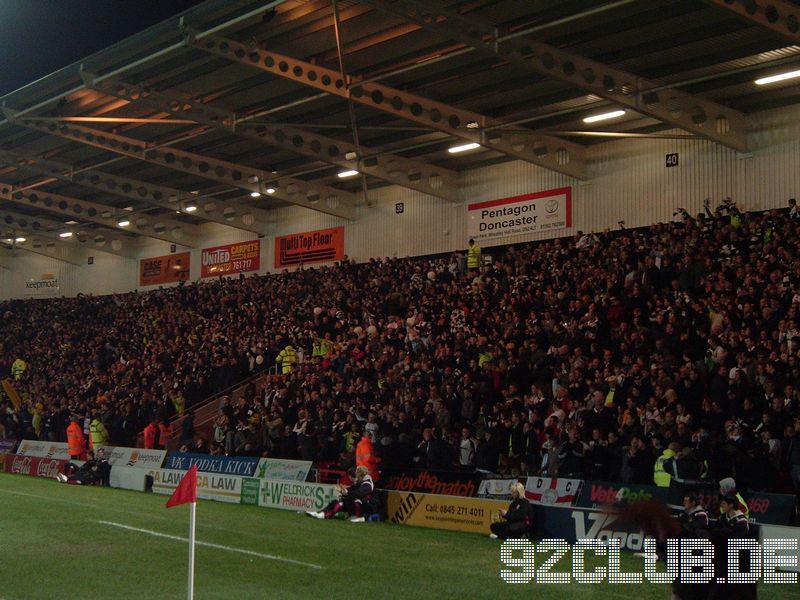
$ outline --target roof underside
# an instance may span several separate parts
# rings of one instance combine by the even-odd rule
[[[746,114],[799,102],[800,86],[789,81],[775,86],[755,86],[754,77],[800,68],[800,46],[713,3],[696,0],[531,1],[446,0],[443,7],[496,28],[501,36],[530,39],[585,57]],[[466,46],[445,31],[425,28],[366,2],[338,1],[343,68],[353,81],[368,80],[494,119],[506,131],[525,135],[549,133],[584,147],[610,138],[576,135],[585,131],[652,135],[676,128],[673,124],[630,110],[621,118],[588,126],[582,118],[620,106],[570,83],[523,68],[496,55]],[[251,124],[286,125],[354,145],[353,118],[357,126],[358,143],[373,152],[389,153],[456,172],[517,158],[486,147],[455,155],[446,151],[460,140],[451,134],[354,101],[351,114],[347,98],[187,45],[176,17],[86,59],[82,68],[101,78],[111,73],[124,82],[226,111]],[[6,106],[49,124],[70,117],[105,117],[111,121],[69,123],[141,140],[149,147],[165,146],[257,169],[261,180],[291,178],[350,192],[361,203],[365,192],[392,182],[369,174],[340,180],[341,165],[259,141],[83,86],[79,65],[72,65],[3,98]],[[235,206],[238,211],[267,211],[286,204],[277,195],[252,198],[247,188],[115,152],[7,120],[0,124],[0,149],[24,156],[58,161],[76,170],[89,169],[180,190],[185,194],[173,207],[44,176],[34,168],[0,161],[0,182],[104,205],[115,221],[123,215],[148,215],[193,225],[206,221],[202,211],[186,214],[184,200],[213,198],[219,206]],[[265,11],[263,0],[210,0],[183,14],[183,24],[198,33],[220,26],[214,34],[263,51],[274,52],[340,72],[331,0],[286,0]],[[41,231],[55,233],[53,223],[75,220],[87,231],[107,229],[109,224],[75,218],[44,206],[5,201],[2,210],[49,222]]]

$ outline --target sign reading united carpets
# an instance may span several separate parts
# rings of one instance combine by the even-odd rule
[[[476,240],[479,245],[483,242],[499,242],[504,239],[515,236],[568,228],[572,226],[571,187],[566,187],[551,190],[471,204],[467,206],[467,229],[469,237]]]
[[[201,278],[223,275],[228,275],[245,272],[260,270],[260,239],[248,241],[203,249],[201,253]]]

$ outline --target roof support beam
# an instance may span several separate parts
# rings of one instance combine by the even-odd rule
[[[201,40],[196,38],[192,32],[187,32],[186,44],[201,50],[343,98],[401,118],[406,119],[470,142],[478,143],[485,147],[579,179],[586,178],[585,148],[579,144],[538,132],[510,133],[501,130],[502,123],[490,117],[406,92],[375,82],[361,83],[355,78],[346,85],[341,75],[336,71],[274,52],[261,50],[220,36],[207,36]]]
[[[4,107],[5,116],[13,123],[38,131],[119,154],[235,187],[251,192],[265,193],[267,187],[274,190],[274,197],[287,202],[350,220],[355,220],[356,196],[349,192],[288,177],[275,177],[269,172],[165,146],[160,146],[125,136],[72,124],[45,122],[23,116],[17,119],[14,111]]]
[[[640,113],[739,151],[746,151],[746,116],[740,112],[674,88],[654,90],[662,86],[657,83],[624,71],[532,39],[523,37],[500,39],[498,27],[473,17],[461,15],[443,7],[441,2],[434,0],[395,0],[391,2],[380,0],[363,0],[379,9],[410,21],[447,39],[454,39],[487,55],[495,56],[514,65],[545,76],[557,79]]]
[[[733,12],[750,22],[772,30],[794,44],[800,44],[800,7],[784,0],[705,0],[709,3]]]
[[[131,222],[126,230],[140,235],[189,247],[195,247],[196,226],[166,218],[139,213],[134,215],[129,215],[124,211],[105,205],[35,189],[17,190],[11,184],[0,182],[0,199],[26,206],[35,209],[63,215],[77,221],[87,221],[103,225],[112,229],[119,229],[118,223],[123,216]],[[0,151],[0,162],[17,166],[16,162],[6,159],[4,151]]]
[[[134,258],[135,253],[130,251],[133,246],[138,244],[134,238],[124,239],[116,230],[100,231],[82,230],[78,226],[71,227],[59,222],[52,221],[38,217],[31,217],[8,211],[0,211],[0,224],[12,228],[19,233],[23,233],[26,238],[30,239],[34,236],[50,239],[73,248],[82,248],[88,250],[96,250],[125,258]],[[74,231],[73,236],[61,240],[56,231],[60,229]],[[44,227],[49,231],[40,231]]]
[[[93,169],[78,169],[74,166],[48,159],[34,158],[26,162],[26,167],[41,174],[111,194],[128,198],[170,210],[184,210],[187,204],[194,204],[198,209],[192,215],[214,222],[245,231],[263,234],[272,217],[269,212],[225,201],[223,207],[220,201],[207,198],[196,198],[191,194],[182,190],[117,176]]]
[[[111,78],[100,80],[92,74],[83,71],[82,76],[87,87],[160,111],[167,112],[230,134],[294,152],[322,162],[357,171],[397,185],[456,202],[458,201],[458,174],[450,170],[366,147],[360,144],[361,154],[359,158],[355,145],[284,124],[279,126],[263,122],[253,123],[246,119],[237,119],[237,114],[216,108],[198,100],[155,91],[145,85],[135,85]]]

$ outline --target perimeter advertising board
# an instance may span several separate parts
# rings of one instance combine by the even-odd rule
[[[329,484],[306,483],[287,481],[256,479],[245,478],[242,488],[241,504],[256,504],[262,507],[277,508],[286,510],[303,511],[320,511],[330,502],[338,497],[337,487]]]
[[[15,455],[16,454],[6,454],[0,457],[4,464],[4,469],[5,473],[22,474],[32,476],[54,479],[58,473],[62,473],[66,461],[57,459]]]
[[[161,467],[167,452],[163,450],[135,448],[108,446],[102,446],[106,459],[112,467],[126,467],[144,469],[155,469]]]
[[[490,524],[497,518],[499,509],[508,509],[509,503],[504,501],[476,498],[468,498],[410,492],[388,491],[386,503],[388,518],[392,523],[485,534],[490,534]]]
[[[164,462],[164,468],[186,471],[193,465],[197,466],[198,471],[250,477],[254,475],[260,459],[255,457],[232,457],[183,452],[177,452],[169,455]]]
[[[467,205],[467,230],[469,237],[475,240],[478,245],[489,245],[498,244],[511,237],[569,228],[572,224],[572,212],[571,187],[557,189],[476,203]]]
[[[23,440],[20,444],[16,452],[17,455],[44,458],[49,458],[61,460],[69,460],[69,456],[68,447],[66,443],[31,440]]]
[[[198,472],[197,477],[197,498],[233,503],[240,503],[242,484],[242,477],[238,476]],[[181,470],[163,469],[154,469],[146,473],[153,477],[153,492],[161,494],[171,495],[186,472]]]
[[[259,462],[254,476],[263,479],[304,482],[307,478],[312,465],[312,461],[305,461],[285,459],[267,458],[262,458]]]

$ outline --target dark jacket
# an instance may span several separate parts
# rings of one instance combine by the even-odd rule
[[[532,512],[530,502],[525,498],[518,498],[520,499],[513,500],[510,505],[505,517],[507,522],[511,523],[520,522],[524,522],[529,528],[532,524]]]

